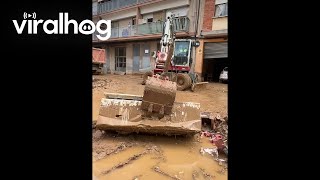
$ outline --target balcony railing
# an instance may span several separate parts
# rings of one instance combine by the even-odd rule
[[[127,37],[131,36],[135,36],[136,34],[136,27],[134,26],[130,26],[132,27],[124,27],[112,28],[111,31],[111,38]]]
[[[176,17],[178,18],[174,18],[173,21],[173,28],[175,32],[179,32],[184,31],[182,32],[187,32],[189,31],[189,27],[190,21],[188,17]]]
[[[153,22],[142,24],[131,26],[120,27],[114,28],[111,29],[111,37],[109,38],[119,38],[124,37],[139,36],[144,35],[161,34],[163,31],[163,24],[162,20],[157,22]],[[175,32],[188,32],[189,28],[190,21],[188,17],[179,17],[173,19],[173,28]],[[98,40],[96,36],[98,32],[93,33],[93,41],[94,41]]]
[[[142,24],[138,25],[137,35],[138,34],[142,35],[149,34],[157,34],[162,33],[163,29],[163,22],[159,21],[158,22],[154,22]]]
[[[93,10],[93,15],[95,15],[112,11],[123,8],[140,4],[147,2],[152,0],[110,0],[112,1],[107,1],[100,3],[96,6],[97,10]]]
[[[137,4],[137,0],[112,0],[110,1],[106,1],[102,3],[99,3],[98,6],[98,14],[99,14],[115,10],[129,6]]]

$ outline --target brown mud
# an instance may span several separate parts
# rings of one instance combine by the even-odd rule
[[[227,180],[227,165],[218,161],[212,156],[208,154],[200,154],[200,148],[211,148],[214,146],[206,137],[202,137],[198,134],[192,137],[144,135],[138,134],[122,135],[115,133],[94,130],[93,135],[93,171],[94,179],[120,179],[137,180],[150,179],[154,180],[171,179],[182,179],[180,180],[194,179],[198,180],[203,179],[208,179]],[[105,92],[112,93],[134,94],[139,96],[143,95],[144,87],[141,83],[142,76],[132,75],[107,75],[103,76],[94,76],[97,82],[103,82],[103,85],[97,86],[93,86],[93,119],[95,122],[98,118],[100,104]],[[208,111],[219,114],[223,117],[227,115],[227,84],[213,83],[209,83],[200,92],[182,91],[177,91],[176,102],[195,102],[200,103],[200,112]]]

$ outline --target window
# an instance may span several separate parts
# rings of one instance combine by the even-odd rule
[[[153,18],[149,18],[148,17],[147,22],[153,22]]]
[[[93,2],[92,5],[92,9],[93,15],[97,15],[98,6],[97,2]]]
[[[111,22],[111,28],[118,28],[119,27],[119,23],[114,21],[115,22]]]
[[[125,71],[126,69],[126,48],[124,47],[116,47],[115,50],[115,70],[118,71]]]
[[[132,18],[132,25],[136,25],[136,18]]]
[[[228,3],[221,3],[223,4],[219,4],[215,6],[215,17],[223,17],[228,15]]]

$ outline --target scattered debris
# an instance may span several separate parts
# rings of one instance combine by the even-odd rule
[[[215,160],[219,162],[217,163],[222,166],[223,165],[222,162],[228,162],[224,159],[220,159],[218,158]]]
[[[225,166],[224,171],[227,169],[227,159],[218,158],[220,153],[227,155],[225,156],[228,156],[228,123],[228,118],[227,116],[223,118],[218,114],[213,118],[212,119],[213,115],[207,112],[200,115],[204,118],[210,118],[211,120],[211,130],[203,131],[201,132],[200,137],[201,138],[205,137],[209,138],[209,141],[215,146],[211,148],[202,148],[201,147],[200,152],[202,155],[206,153],[210,154],[212,156],[216,158],[213,158],[217,161],[220,166]]]
[[[168,177],[169,177],[175,180],[182,180],[176,176],[173,176],[161,170],[160,169],[158,166],[154,166],[152,169],[156,172]]]
[[[208,131],[204,131],[202,132],[201,133],[200,137],[204,137],[203,136],[207,137],[211,137],[215,134]]]
[[[132,180],[139,180],[140,177],[142,177],[142,175],[137,175],[139,176],[134,176]]]
[[[223,141],[227,140],[228,136],[228,116],[227,116],[223,118],[218,114],[217,115],[211,122],[212,122],[212,129],[216,132],[214,133],[218,133],[220,134],[224,137]]]
[[[199,172],[195,170],[196,171],[193,171],[192,175],[192,179],[195,180],[199,177]]]
[[[213,116],[212,113],[208,112],[202,112],[201,115],[202,118],[211,119],[211,130],[206,131],[202,131],[200,135],[201,139],[203,137],[209,137],[210,142],[214,144],[218,149],[218,151],[227,155],[228,155],[228,118],[227,116],[223,118],[217,112],[216,116]]]
[[[93,132],[93,137],[92,135],[93,141],[96,141],[100,139],[104,133],[104,131],[96,130]]]
[[[212,156],[216,155],[216,158],[220,157],[219,156],[217,147],[212,147],[214,148],[202,148],[200,149],[200,153],[203,155],[206,153],[210,154]]]
[[[222,169],[215,171],[218,173],[224,175],[226,171],[226,170],[225,166],[224,168],[220,168]]]
[[[201,171],[204,178],[206,179],[210,179],[210,180],[214,178],[214,176],[208,173],[202,168],[200,168]]]
[[[138,154],[131,157],[125,161],[118,164],[119,165],[114,166],[111,168],[102,172],[103,173],[100,173],[104,175],[109,173],[119,168],[121,168],[135,160],[136,160],[147,153],[148,153],[148,151],[144,151],[144,152]]]
[[[117,147],[117,148],[107,153],[106,155],[108,155],[112,154],[117,153],[124,150],[124,149],[132,147],[134,144],[132,143],[122,143],[118,146]]]
[[[103,142],[99,143],[94,143],[93,146],[93,153],[94,161],[102,159],[106,156],[113,155],[111,154],[116,154],[126,149],[134,146],[135,145],[137,144],[129,142],[125,143],[123,142],[118,145],[115,147],[111,147],[105,143],[101,143]],[[99,133],[93,135],[93,140],[94,142],[100,140],[96,138],[99,137]],[[100,135],[100,139],[102,137],[104,137]]]
[[[98,88],[103,88],[103,87],[105,88],[106,86],[110,86],[110,83],[113,81],[109,79],[95,79],[94,77],[92,87],[93,89]]]
[[[142,156],[148,153],[152,153],[156,151],[156,152],[159,151],[160,153],[160,150],[158,150],[157,146],[154,146],[146,148],[146,150],[141,153],[135,155],[129,158],[125,161],[118,164],[119,165],[114,166],[111,168],[100,173],[104,175],[109,173],[119,168],[121,168],[126,165],[136,160]],[[122,151],[125,147],[129,147],[124,145],[125,146],[120,146],[117,148],[117,149],[121,149],[121,148],[118,148],[120,147],[122,147]],[[109,155],[113,153],[108,153],[105,155]],[[134,144],[132,143],[130,147]],[[116,151],[111,151],[114,152],[118,152]]]

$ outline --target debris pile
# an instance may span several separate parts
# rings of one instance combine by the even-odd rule
[[[227,116],[223,118],[218,114],[213,118],[212,119],[212,114],[207,113],[203,113],[202,116],[205,118],[209,118],[211,121],[211,130],[207,131],[202,131],[200,136],[201,138],[206,137],[207,137],[210,142],[215,146],[207,148],[202,148],[201,147],[200,152],[203,156],[206,152],[207,153],[214,157],[216,161],[218,161],[219,165],[223,165],[224,162],[225,166],[227,162],[228,150],[228,118]],[[219,158],[219,154],[226,154],[225,158]]]
[[[223,118],[218,114],[217,115],[211,122],[213,131],[216,133],[218,133],[222,135],[223,137],[223,142],[224,140],[227,144],[228,132],[228,116],[227,116]]]
[[[227,150],[228,146],[228,118],[227,116],[223,118],[218,114],[213,118],[212,119],[212,114],[206,112],[201,114],[202,118],[207,118],[211,120],[211,130],[207,131],[203,131],[202,130],[200,138],[204,136],[209,138],[210,142],[217,146],[218,148],[218,150],[223,150],[225,147]],[[226,154],[227,156],[227,152],[226,150]]]
[[[101,88],[105,87],[106,89],[106,86],[113,80],[105,79],[97,79],[93,78],[93,82],[92,87],[93,89],[97,88]]]

